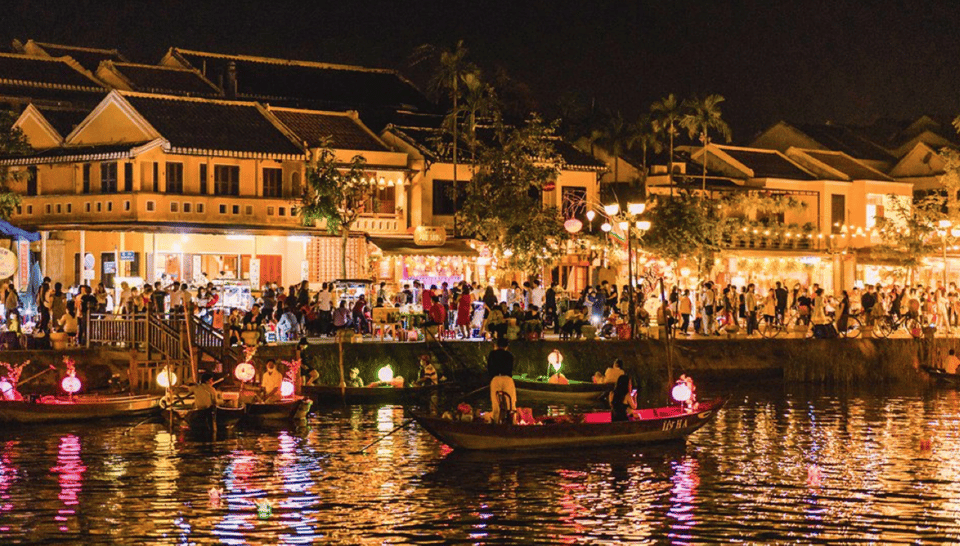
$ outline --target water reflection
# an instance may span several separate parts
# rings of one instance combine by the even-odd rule
[[[820,390],[759,388],[740,392],[712,423],[686,443],[640,449],[574,450],[524,455],[452,453],[415,426],[403,427],[362,454],[355,451],[403,425],[407,417],[400,407],[333,408],[312,417],[306,429],[281,428],[241,434],[219,443],[171,436],[160,426],[143,425],[125,436],[123,425],[76,427],[64,436],[55,427],[34,431],[0,430],[0,543],[55,541],[91,536],[94,542],[254,544],[451,542],[490,543],[564,543],[845,542],[865,540],[887,543],[955,543],[960,541],[960,397],[955,391],[889,395],[832,393]],[[810,480],[812,465],[820,470],[818,481]]]

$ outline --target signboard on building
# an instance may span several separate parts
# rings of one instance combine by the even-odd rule
[[[444,227],[430,226],[419,226],[414,230],[413,237],[413,241],[416,246],[432,247],[437,246],[443,246],[446,241],[446,231]]]
[[[104,274],[116,274],[117,270],[116,266],[117,262],[109,261],[103,263]]]
[[[30,248],[30,242],[25,240],[17,240],[18,256],[18,263],[19,267],[18,282],[20,289],[24,290],[29,286],[30,272],[29,262]]]
[[[261,264],[260,259],[256,258],[251,258],[249,261],[249,277],[251,288],[256,290],[260,288],[260,268]]]
[[[135,259],[135,251],[121,251],[119,254],[119,260],[123,262],[133,262]]]
[[[6,279],[18,271],[17,255],[5,248],[0,248],[0,279]]]

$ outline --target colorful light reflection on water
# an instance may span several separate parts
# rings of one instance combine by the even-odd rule
[[[759,388],[738,393],[717,420],[685,444],[636,450],[570,451],[517,456],[451,453],[415,426],[404,427],[363,454],[353,452],[405,422],[404,410],[395,407],[334,409],[311,418],[307,428],[266,430],[211,443],[168,434],[160,425],[142,425],[126,435],[124,425],[0,430],[0,543],[31,543],[40,541],[175,544],[216,542],[227,544],[389,543],[430,542],[616,543],[827,542],[861,539],[885,543],[955,543],[960,541],[960,396],[953,391],[891,396],[868,394],[843,396],[822,391]],[[819,481],[809,480],[812,465],[819,469]]]

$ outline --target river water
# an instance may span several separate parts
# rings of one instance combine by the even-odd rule
[[[960,395],[951,390],[910,393],[839,393],[821,389],[783,387],[776,383],[733,391],[733,397],[717,419],[683,444],[634,449],[540,453],[519,457],[452,453],[413,424],[361,454],[350,454],[405,421],[404,409],[392,406],[321,409],[302,428],[243,433],[215,444],[171,435],[161,424],[56,426],[0,430],[0,543],[170,544],[593,543],[808,543],[866,541],[884,543],[960,543]]]

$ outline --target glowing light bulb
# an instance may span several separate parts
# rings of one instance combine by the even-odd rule
[[[690,398],[692,394],[690,387],[685,383],[679,383],[673,387],[671,394],[673,399],[678,402],[681,403],[687,402]]]
[[[294,384],[290,381],[284,381],[281,382],[280,392],[281,396],[285,398],[293,395],[295,390]]]
[[[81,381],[77,377],[73,376],[68,376],[63,378],[61,382],[61,386],[64,391],[70,394],[73,394],[79,391],[82,385]]]
[[[378,372],[378,377],[379,381],[387,383],[392,381],[394,377],[394,374],[391,367],[388,365],[381,368]]]
[[[234,374],[237,379],[244,382],[251,381],[255,376],[256,371],[254,366],[248,362],[241,362],[235,369]]]
[[[176,385],[178,381],[177,375],[173,372],[165,369],[158,374],[156,379],[158,386],[165,389],[172,387]]]

